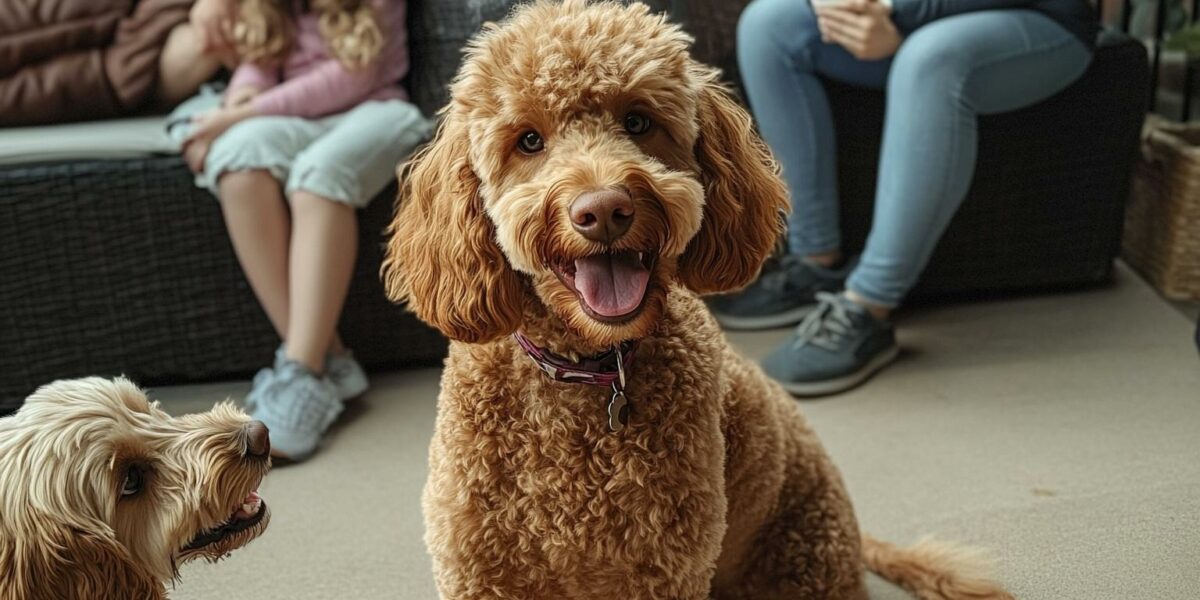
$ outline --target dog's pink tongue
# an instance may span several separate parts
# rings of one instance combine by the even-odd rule
[[[262,498],[256,491],[252,491],[244,498],[241,505],[234,516],[239,519],[249,519],[255,516],[261,508],[262,502]]]
[[[630,313],[637,309],[645,295],[650,275],[649,271],[643,266],[635,253],[626,252],[618,254],[600,254],[576,260],[575,285],[588,307],[597,314],[607,317],[619,317]]]

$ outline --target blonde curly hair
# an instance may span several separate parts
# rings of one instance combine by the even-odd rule
[[[333,57],[350,69],[366,68],[378,55],[383,47],[383,36],[376,13],[369,0],[305,0],[319,15],[319,30]],[[296,11],[293,0],[240,0],[240,15],[234,31],[237,49],[242,59],[249,62],[275,64],[282,62],[294,44]]]

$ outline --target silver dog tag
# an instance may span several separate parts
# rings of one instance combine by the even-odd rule
[[[622,431],[628,421],[629,408],[625,394],[621,391],[616,389],[608,406],[609,426],[611,431],[616,432]]]

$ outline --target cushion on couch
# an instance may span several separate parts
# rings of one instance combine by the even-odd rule
[[[178,153],[177,145],[164,134],[165,117],[151,116],[31,127],[0,128],[0,165],[10,165],[53,162],[142,158],[164,154]]]

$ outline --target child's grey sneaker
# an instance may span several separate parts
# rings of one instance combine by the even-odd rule
[[[832,292],[841,290],[846,279],[856,263],[856,259],[849,260],[839,269],[829,269],[809,263],[799,256],[790,254],[765,265],[759,279],[740,292],[710,299],[709,305],[719,323],[725,328],[733,330],[754,330],[784,327],[798,323],[815,307],[817,292]]]
[[[364,369],[353,356],[352,352],[348,350],[339,354],[329,353],[326,357],[326,377],[334,388],[340,400],[346,401],[359,397],[369,389],[369,382]],[[279,369],[282,364],[288,360],[286,354],[286,344],[282,342],[275,352],[274,368]],[[256,374],[256,384],[259,379]]]
[[[351,351],[338,354],[328,354],[326,361],[326,376],[335,389],[339,398],[344,401],[359,397],[369,389],[369,382],[366,374],[360,363],[355,359]]]
[[[818,304],[800,324],[791,338],[764,359],[762,365],[767,374],[779,381],[783,388],[796,396],[817,396],[841,392],[860,384],[895,359],[899,353],[892,325],[875,318],[865,309],[842,295],[821,292],[816,294]]]
[[[251,390],[245,400],[245,410],[253,413],[266,387],[274,376],[275,371],[279,370],[287,360],[286,353],[286,345],[282,342],[277,348],[274,354],[273,363],[271,367],[260,369],[253,378]]]
[[[263,368],[257,372],[252,381],[252,387],[245,400],[245,410],[249,412],[254,410],[258,403],[264,391],[274,376],[274,368]],[[277,358],[276,365],[280,364]]]
[[[261,421],[269,428],[273,455],[297,461],[305,460],[316,450],[323,434],[333,423],[342,410],[343,404],[333,387],[326,378],[319,378],[302,365],[293,361],[285,361],[279,368],[274,370],[274,374],[259,396],[250,417]]]

